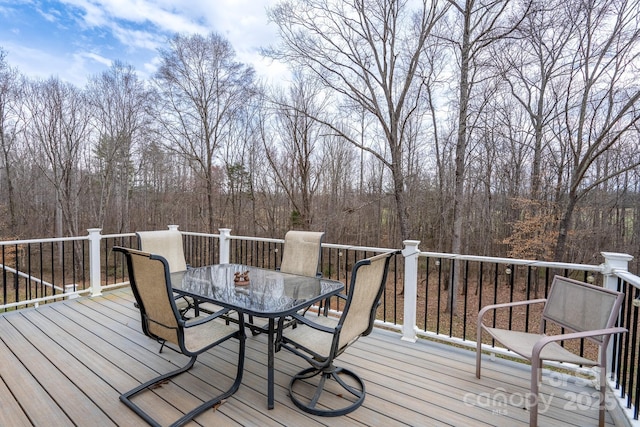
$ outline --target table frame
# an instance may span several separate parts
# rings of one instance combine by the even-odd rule
[[[188,296],[200,301],[207,302],[237,311],[239,316],[250,315],[268,319],[267,336],[267,403],[268,409],[273,409],[274,405],[274,372],[276,319],[292,314],[311,306],[316,303],[338,294],[344,290],[344,284],[334,280],[315,278],[319,281],[331,282],[341,285],[334,290],[321,294],[316,297],[302,301],[288,309],[275,312],[267,312],[252,310],[239,306],[228,301],[214,298],[200,293],[187,291],[172,284],[173,291],[178,294]],[[272,274],[277,274],[289,277],[302,277],[306,282],[310,278],[306,276],[299,276],[272,270],[268,270]],[[249,270],[267,270],[256,267],[235,264]],[[199,267],[202,268],[210,268],[211,266]]]

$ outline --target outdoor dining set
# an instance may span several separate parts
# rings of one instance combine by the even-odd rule
[[[267,335],[267,408],[272,409],[274,405],[274,354],[281,349],[288,350],[306,359],[311,366],[293,377],[289,386],[290,396],[297,407],[312,414],[324,416],[339,416],[350,412],[361,406],[365,396],[364,383],[356,373],[334,365],[334,360],[359,337],[371,333],[377,307],[386,279],[390,259],[394,252],[388,252],[361,260],[354,265],[348,292],[343,293],[344,283],[323,278],[318,271],[322,233],[291,231],[285,236],[284,255],[278,270],[270,270],[235,264],[219,264],[196,268],[189,268],[185,262],[181,233],[176,230],[137,232],[139,249],[116,247],[112,249],[125,255],[129,273],[129,281],[140,313],[143,333],[161,344],[160,351],[166,346],[191,358],[183,367],[156,377],[121,395],[119,399],[151,425],[160,425],[133,400],[134,396],[149,390],[153,386],[189,370],[195,363],[198,355],[228,340],[237,340],[238,346],[236,378],[227,390],[206,401],[181,417],[172,425],[182,425],[232,395],[239,387],[242,380],[247,329],[254,335],[263,333]],[[344,390],[339,395],[348,396],[345,407],[326,409],[321,400],[326,381],[331,381]],[[310,307],[334,296],[344,300],[341,316],[326,315],[318,310],[312,316]],[[297,385],[315,378],[317,391],[310,397],[298,395]]]
[[[335,365],[337,358],[360,337],[368,335],[373,328],[380,299],[385,287],[391,259],[398,251],[387,251],[354,263],[347,288],[342,282],[324,278],[319,270],[323,232],[290,231],[285,235],[283,255],[279,268],[273,270],[238,264],[218,264],[193,268],[186,264],[181,233],[175,230],[137,232],[138,248],[114,247],[114,251],[125,255],[130,283],[141,318],[142,332],[160,344],[159,352],[168,347],[190,358],[184,366],[151,379],[121,395],[119,399],[152,426],[160,425],[135,402],[135,396],[152,390],[154,386],[191,369],[200,354],[229,340],[237,341],[236,375],[229,387],[185,414],[171,425],[182,425],[233,395],[242,383],[247,335],[267,335],[267,409],[274,408],[274,374],[275,354],[283,348],[304,359],[310,365],[290,378],[289,397],[300,410],[319,416],[341,416],[356,410],[365,400],[365,383],[355,371]],[[557,276],[546,299],[518,303],[544,303],[541,330],[537,333],[517,332],[486,326],[482,319],[489,312],[502,309],[507,305],[487,306],[479,313],[476,376],[480,379],[482,332],[486,333],[532,363],[531,384],[531,426],[537,425],[537,396],[542,360],[557,360],[587,365],[606,366],[607,346],[610,337],[626,330],[614,326],[623,294]],[[601,348],[596,361],[574,355],[558,343],[564,340],[577,338],[591,340]],[[554,336],[545,336],[544,323],[555,323],[568,331]],[[340,298],[340,311],[328,311],[330,298]],[[604,397],[600,398],[601,425],[604,417]],[[605,377],[601,377],[602,391]]]

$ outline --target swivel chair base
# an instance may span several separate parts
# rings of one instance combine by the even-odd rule
[[[289,385],[289,394],[292,401],[298,408],[306,412],[314,415],[330,417],[345,415],[355,410],[363,404],[365,396],[365,385],[358,375],[348,369],[332,366],[326,368],[318,369],[313,367],[305,369],[294,376]],[[301,400],[302,394],[294,392],[295,384],[303,380],[308,386],[315,387],[315,392],[313,398],[303,397],[307,402]],[[331,386],[334,389],[339,388],[347,393],[339,393],[328,391],[324,388],[327,380],[338,385]],[[350,404],[347,406],[343,406],[337,409],[332,409],[335,403],[335,399],[343,398]],[[333,394],[334,398],[331,403],[324,403],[320,402],[320,398],[324,391],[325,394]],[[306,381],[314,377],[318,377],[318,385]],[[347,381],[356,383],[353,385],[348,384]],[[328,409],[319,409],[320,406]],[[343,379],[341,376],[349,377]]]

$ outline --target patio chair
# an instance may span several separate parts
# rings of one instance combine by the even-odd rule
[[[283,252],[281,264],[279,270],[283,272],[288,273],[306,276],[315,276],[322,277],[318,269],[320,258],[322,238],[325,232],[315,232],[290,230],[285,235]]]
[[[279,326],[275,349],[283,348],[305,359],[312,366],[294,375],[289,384],[289,395],[294,404],[303,411],[320,416],[338,416],[350,413],[356,409],[363,403],[365,396],[365,386],[363,380],[353,371],[334,365],[335,359],[360,337],[371,333],[386,279],[390,258],[396,252],[389,252],[358,261],[353,268],[350,285],[346,294],[339,295],[345,302],[343,311],[340,317],[315,316],[311,318],[296,314],[292,316],[298,324],[297,328],[284,330]],[[326,397],[322,402],[320,397]]]
[[[287,273],[313,277],[322,277],[322,272],[318,271],[321,255],[321,246],[324,232],[316,232],[291,230],[285,233],[283,254],[279,271]],[[324,302],[320,302],[319,312],[322,309]],[[324,306],[328,309],[328,303]]]
[[[141,231],[135,232],[138,239],[139,250],[150,253],[161,255],[167,262],[169,267],[170,273],[187,270],[187,265],[184,254],[182,234],[179,230],[168,230]]]
[[[606,383],[607,349],[610,337],[615,334],[626,332],[625,328],[615,326],[624,294],[560,276],[555,276],[547,298],[486,306],[478,313],[476,364],[476,377],[480,378],[482,353],[481,343],[483,331],[515,353],[530,361],[531,365],[531,378],[529,399],[530,427],[537,426],[539,383],[542,377],[542,360],[571,363],[577,365],[599,367],[599,386],[600,400],[599,425],[604,426],[605,393]],[[531,304],[544,304],[539,333],[530,333],[489,327],[483,324],[485,314],[502,308],[528,305]],[[592,360],[574,353],[563,346],[561,342],[576,339],[586,339],[596,344],[599,348],[599,360]],[[557,335],[545,335],[549,324],[554,324],[560,327],[562,332]]]
[[[187,264],[185,258],[183,247],[182,234],[177,230],[168,230],[142,231],[136,232],[138,243],[138,249],[142,251],[159,255],[166,259],[171,273],[187,270]],[[183,318],[191,308],[195,311],[195,316],[199,316],[199,307],[196,301],[191,298],[175,295],[177,305]]]
[[[290,230],[285,235],[283,253],[280,267],[276,269],[282,272],[306,276],[317,277],[323,276],[318,270],[320,259],[322,238],[325,232],[318,232]],[[265,327],[256,324],[254,316],[249,316],[248,325],[253,335],[257,335],[265,331]]]
[[[114,251],[123,253],[126,257],[132,291],[140,308],[143,332],[148,336],[162,343],[167,342],[173,344],[178,352],[190,357],[189,362],[181,368],[156,377],[121,395],[119,399],[148,423],[155,426],[159,425],[153,418],[132,401],[132,397],[190,369],[196,361],[198,355],[223,342],[233,338],[239,340],[239,345],[236,378],[228,390],[188,412],[171,426],[183,425],[201,413],[232,395],[238,388],[242,379],[245,349],[244,323],[241,316],[238,324],[228,325],[218,319],[229,310],[225,309],[208,316],[185,320],[180,315],[174,299],[170,281],[170,271],[168,261],[161,256],[123,247],[113,247]]]

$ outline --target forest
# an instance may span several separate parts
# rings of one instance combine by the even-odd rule
[[[222,34],[177,34],[158,52],[159,66],[151,78],[141,79],[133,66],[119,61],[81,86],[54,77],[31,79],[11,65],[11,53],[0,47],[0,240],[86,235],[86,228],[102,227],[104,234],[161,228],[177,223],[183,231],[216,232],[223,226],[236,235],[282,237],[289,228],[325,231],[325,242],[400,248],[404,239],[420,240],[420,250],[599,264],[602,250],[640,256],[640,6],[639,0],[283,0],[268,10],[269,19],[278,29],[278,43],[263,47],[262,55],[289,66],[289,73],[276,83],[260,80],[252,66],[238,61],[233,47]]]

